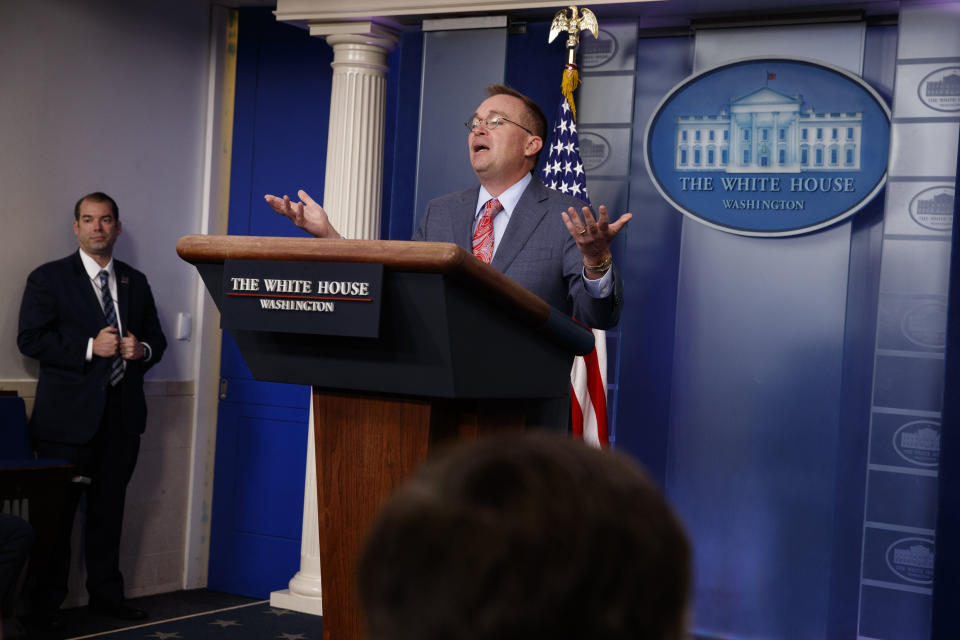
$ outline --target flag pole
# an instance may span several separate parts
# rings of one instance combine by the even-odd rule
[[[582,199],[589,204],[585,175],[579,151],[574,93],[580,83],[576,59],[582,31],[587,31],[598,39],[599,27],[595,14],[589,9],[570,6],[569,13],[565,10],[558,11],[552,21],[548,42],[552,43],[561,32],[566,32],[567,61],[564,68],[561,84],[562,101],[557,113],[557,123],[550,136],[549,152],[542,174],[550,181],[547,186]],[[606,398],[606,339],[604,331],[594,330],[595,348],[587,357],[575,357],[571,372],[571,420],[573,436],[599,447],[609,447],[609,440]]]

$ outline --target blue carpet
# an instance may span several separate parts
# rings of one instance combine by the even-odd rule
[[[108,640],[265,640],[322,640],[321,617],[272,607],[267,600],[200,614],[144,624],[106,632],[83,636],[76,636],[73,640],[92,638]]]

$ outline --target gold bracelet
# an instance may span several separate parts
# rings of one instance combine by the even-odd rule
[[[598,273],[602,274],[607,272],[611,267],[613,259],[612,254],[608,254],[606,258],[598,265],[587,264],[585,257],[583,264],[585,270],[591,273]]]

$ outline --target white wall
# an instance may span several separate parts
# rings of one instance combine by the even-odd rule
[[[0,298],[9,302],[0,313],[0,335],[9,337],[0,343],[0,379],[36,377],[36,364],[20,355],[15,344],[18,306],[27,273],[42,262],[64,256],[77,247],[71,226],[73,204],[83,194],[100,189],[117,199],[124,229],[116,248],[116,255],[147,273],[168,335],[174,330],[177,311],[192,311],[196,283],[192,268],[177,258],[174,245],[180,236],[199,231],[210,7],[206,0],[33,0],[0,3],[0,179],[4,196],[0,206],[5,238]],[[184,380],[192,378],[192,343],[172,341],[163,361],[149,374],[153,378]]]
[[[0,321],[0,388],[15,388],[31,403],[38,364],[17,352],[16,341],[18,310],[27,274],[41,263],[61,257],[77,248],[72,228],[74,202],[82,195],[99,189],[116,198],[124,228],[115,249],[116,256],[147,273],[170,345],[163,359],[148,375],[147,390],[150,415],[138,465],[128,495],[121,563],[130,596],[176,589],[184,582],[184,561],[190,497],[205,504],[203,489],[191,493],[191,482],[203,488],[211,469],[194,470],[193,460],[207,460],[213,452],[209,412],[201,429],[196,429],[196,371],[200,365],[199,334],[190,341],[174,340],[177,312],[190,312],[195,320],[204,318],[195,270],[176,256],[175,245],[180,236],[201,232],[209,223],[203,212],[206,197],[204,181],[211,47],[211,8],[209,0],[4,0],[0,5],[0,216],[3,237]],[[68,606],[85,601],[79,557],[75,559]],[[198,453],[192,444],[200,432],[203,443]],[[205,556],[190,561],[205,567]]]

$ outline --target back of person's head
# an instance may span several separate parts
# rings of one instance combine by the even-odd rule
[[[659,490],[632,461],[620,454],[592,449],[579,442],[542,432],[492,437],[458,447],[425,463],[385,504],[370,532],[358,566],[359,593],[370,640],[574,640],[674,640],[682,638],[690,578],[690,549],[684,530]]]

